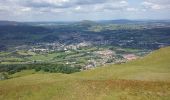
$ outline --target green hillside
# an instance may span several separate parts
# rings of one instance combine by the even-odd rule
[[[100,68],[93,70],[85,72],[77,73],[76,72],[76,76],[79,76],[85,78],[89,78],[89,77],[93,79],[126,79],[128,78],[142,80],[154,80],[152,81],[160,80],[164,80],[170,81],[170,47],[166,47],[159,50],[155,51],[143,58],[129,62],[125,64],[117,65],[107,65],[106,67]]]
[[[14,78],[8,80],[0,81],[0,100],[169,100],[170,98],[170,47],[167,47],[156,51],[143,58],[129,62],[125,64],[115,65],[108,65],[101,68],[97,68],[93,70],[81,72],[76,73],[67,75],[68,74],[58,74],[40,73],[36,73],[24,74],[21,72],[23,76]]]

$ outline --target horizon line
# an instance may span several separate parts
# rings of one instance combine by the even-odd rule
[[[36,21],[24,21],[10,20],[0,20],[1,21],[14,22],[75,22],[88,21],[100,22],[101,21],[116,21],[120,20],[131,21],[170,21],[170,19],[106,19],[96,20],[84,19],[82,20],[58,20],[50,21],[52,20],[46,21],[48,20]]]

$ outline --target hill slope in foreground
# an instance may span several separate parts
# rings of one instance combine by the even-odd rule
[[[64,74],[33,74],[24,76],[3,81],[0,81],[0,100],[170,100],[170,47],[166,47],[156,51],[141,59],[129,62],[125,64],[117,65],[107,65],[106,67],[98,68],[93,70],[76,73],[68,75]]]

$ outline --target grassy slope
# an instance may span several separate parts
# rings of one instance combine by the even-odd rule
[[[28,75],[3,81],[0,81],[0,100],[81,100],[138,100],[170,100],[170,47],[167,47],[154,52],[142,59],[136,60],[125,64],[119,65],[107,65],[106,67],[100,68],[93,70],[81,72],[69,75],[61,74],[40,74],[42,73]]]
[[[125,79],[130,78],[135,79],[138,77],[139,80],[150,80],[153,78],[154,82],[156,80],[170,80],[170,47],[166,47],[168,48],[163,48],[152,53],[141,59],[136,60],[129,62],[125,64],[117,65],[107,65],[107,66],[102,68],[98,68],[94,70],[82,72],[80,73],[76,73],[76,76],[79,76],[85,78],[89,78],[89,77],[93,79]],[[145,77],[142,77],[142,75],[145,75]]]

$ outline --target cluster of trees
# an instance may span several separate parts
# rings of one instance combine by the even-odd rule
[[[80,68],[76,67],[70,67],[69,65],[59,64],[11,64],[7,65],[0,65],[0,72],[7,72],[9,74],[13,74],[17,72],[19,72],[23,70],[35,69],[33,70],[37,71],[42,71],[54,73],[63,73],[68,74],[76,72],[79,72],[80,70]]]
[[[1,73],[0,74],[0,80],[5,80],[9,78],[8,74],[4,72],[3,72]]]

